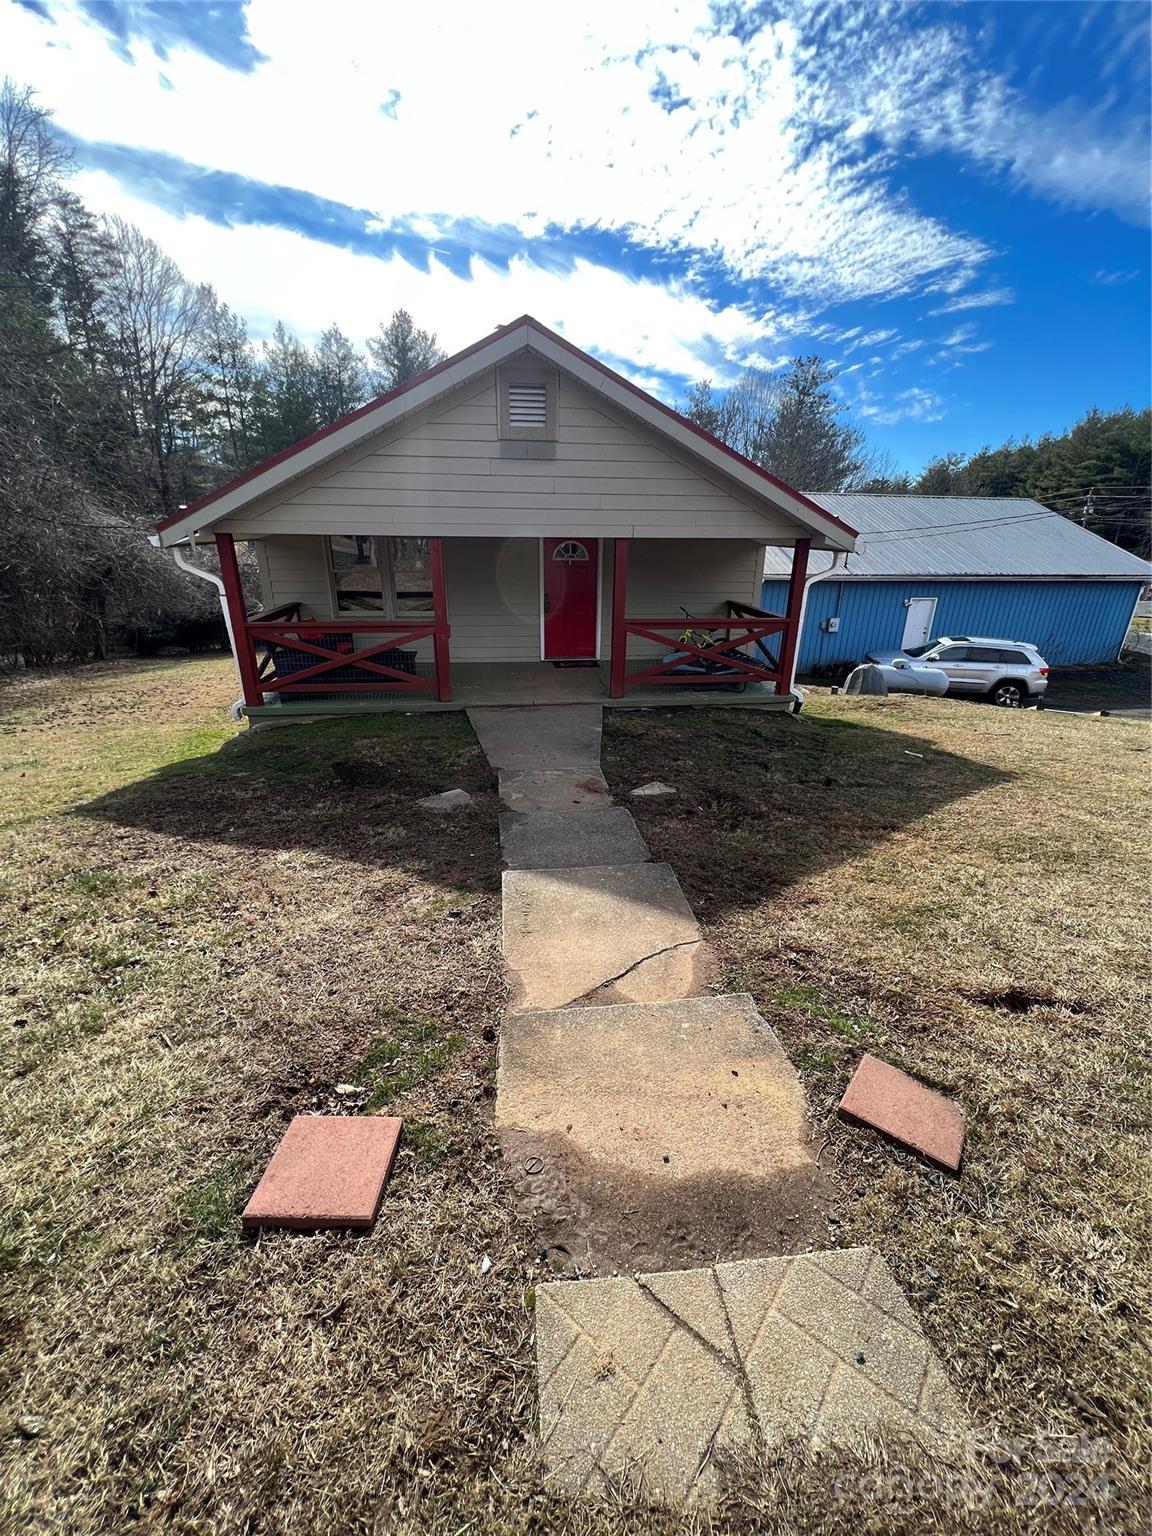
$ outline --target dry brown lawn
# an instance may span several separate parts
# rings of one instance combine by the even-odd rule
[[[504,993],[498,946],[499,859],[492,777],[462,716],[392,716],[264,732],[228,748],[231,668],[217,660],[123,664],[20,680],[0,701],[1,822],[0,1036],[4,1049],[0,1472],[5,1532],[344,1533],[808,1533],[1140,1529],[1143,1496],[1146,1186],[1139,1164],[1146,1106],[1143,823],[1149,736],[1134,722],[1009,713],[961,703],[815,699],[802,722],[728,711],[608,715],[605,766],[618,788],[658,776],[678,784],[677,800],[640,809],[654,855],[672,861],[723,962],[717,986],[751,991],[804,1075],[839,1202],[828,1243],[873,1243],[892,1263],[979,1425],[1006,1436],[1003,1452],[922,1487],[861,1480],[865,1469],[791,1454],[743,1474],[716,1515],[563,1502],[546,1492],[533,1456],[532,1290],[541,1272],[530,1227],[513,1212],[490,1135],[494,1045]],[[405,1143],[376,1230],[363,1237],[240,1234],[237,1213],[291,1113],[351,1104],[405,1115]],[[865,1047],[960,1096],[970,1114],[964,1176],[948,1181],[834,1117],[834,1102]],[[1107,1442],[1107,1463],[1043,1463],[1032,1435],[1057,1432]],[[477,797],[462,816],[439,820],[414,808],[419,795],[460,784]]]

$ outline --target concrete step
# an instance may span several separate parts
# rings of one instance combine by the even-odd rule
[[[500,835],[504,861],[512,869],[567,868],[639,863],[648,861],[650,855],[631,814],[621,806],[600,807],[593,805],[561,810],[504,813],[500,818]]]
[[[512,1015],[501,1026],[495,1123],[518,1197],[533,1218],[542,1242],[567,1254],[578,1272],[658,1268],[788,1252],[821,1240],[826,1234],[824,1179],[812,1151],[802,1084],[786,1053],[747,995],[735,994],[641,1004],[556,1009]]]
[[[629,865],[507,870],[503,878],[503,949],[518,1009],[558,1008],[579,1001],[595,1003],[668,1000],[693,995],[703,990],[705,954],[700,932],[673,870],[668,864],[638,863]]]

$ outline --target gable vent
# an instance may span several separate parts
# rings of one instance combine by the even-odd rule
[[[543,383],[508,383],[508,412],[509,424],[514,427],[544,427],[547,422],[547,386]]]

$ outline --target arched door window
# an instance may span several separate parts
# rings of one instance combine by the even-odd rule
[[[563,562],[586,562],[589,558],[586,546],[576,541],[568,540],[560,543],[555,548],[552,557],[554,561]]]

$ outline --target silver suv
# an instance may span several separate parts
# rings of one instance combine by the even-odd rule
[[[987,637],[944,637],[906,651],[869,652],[866,660],[888,666],[904,661],[912,673],[922,666],[944,673],[948,680],[948,693],[980,695],[1003,707],[1020,707],[1028,698],[1041,696],[1047,688],[1049,666],[1035,647],[1027,643]]]

